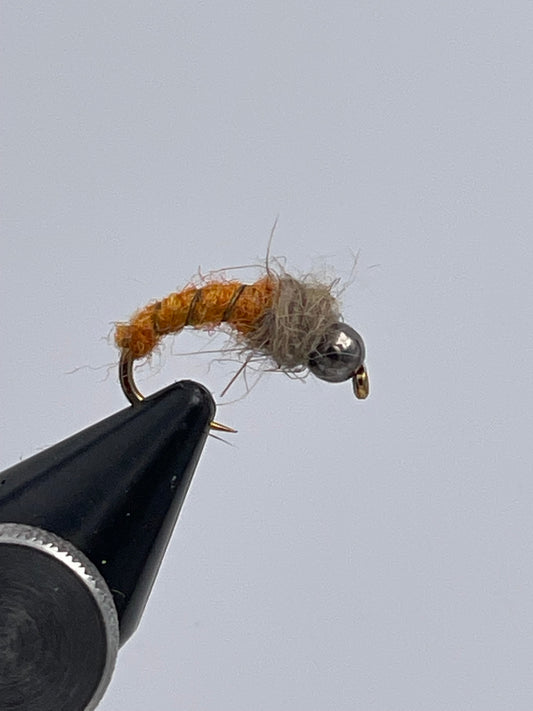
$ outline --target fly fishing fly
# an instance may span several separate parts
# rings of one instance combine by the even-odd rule
[[[210,330],[226,324],[246,360],[260,356],[269,362],[275,369],[288,373],[301,373],[308,370],[320,379],[330,382],[340,382],[351,379],[356,397],[363,400],[369,393],[369,382],[365,363],[365,347],[362,337],[353,328],[342,321],[338,301],[332,292],[334,285],[322,282],[311,275],[298,279],[284,271],[277,273],[267,265],[266,273],[254,283],[248,284],[209,277],[199,286],[189,286],[162,299],[151,303],[135,313],[129,322],[116,324],[115,341],[121,353],[119,368],[120,382],[126,396],[133,405],[143,399],[133,379],[133,362],[150,355],[165,335],[176,333],[187,327]]]

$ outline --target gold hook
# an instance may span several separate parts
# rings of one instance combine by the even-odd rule
[[[358,399],[366,399],[369,394],[369,382],[368,373],[365,366],[361,365],[354,373],[352,377],[354,392]]]
[[[119,379],[121,387],[126,397],[133,406],[144,400],[144,397],[138,389],[135,383],[133,375],[133,360],[128,352],[123,349],[119,363]],[[233,433],[237,432],[235,429],[220,423],[213,421],[210,424],[210,428],[216,430]]]

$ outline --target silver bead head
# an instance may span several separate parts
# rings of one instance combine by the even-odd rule
[[[311,372],[317,377],[328,382],[342,382],[353,377],[355,372],[362,366],[365,358],[365,346],[362,337],[351,327],[344,323],[340,322],[332,325],[328,330],[323,340],[309,357],[308,366]]]

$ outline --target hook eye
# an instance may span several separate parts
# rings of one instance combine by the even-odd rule
[[[370,388],[369,387],[369,382],[368,373],[363,363],[355,372],[352,377],[353,386],[355,395],[359,399],[365,399],[368,397]]]

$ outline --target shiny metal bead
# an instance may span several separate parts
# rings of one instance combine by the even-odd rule
[[[335,323],[329,330],[326,336],[309,358],[308,366],[310,370],[316,377],[329,382],[340,382],[350,379],[358,368],[363,364],[365,356],[365,347],[362,337],[352,328],[344,323]]]

